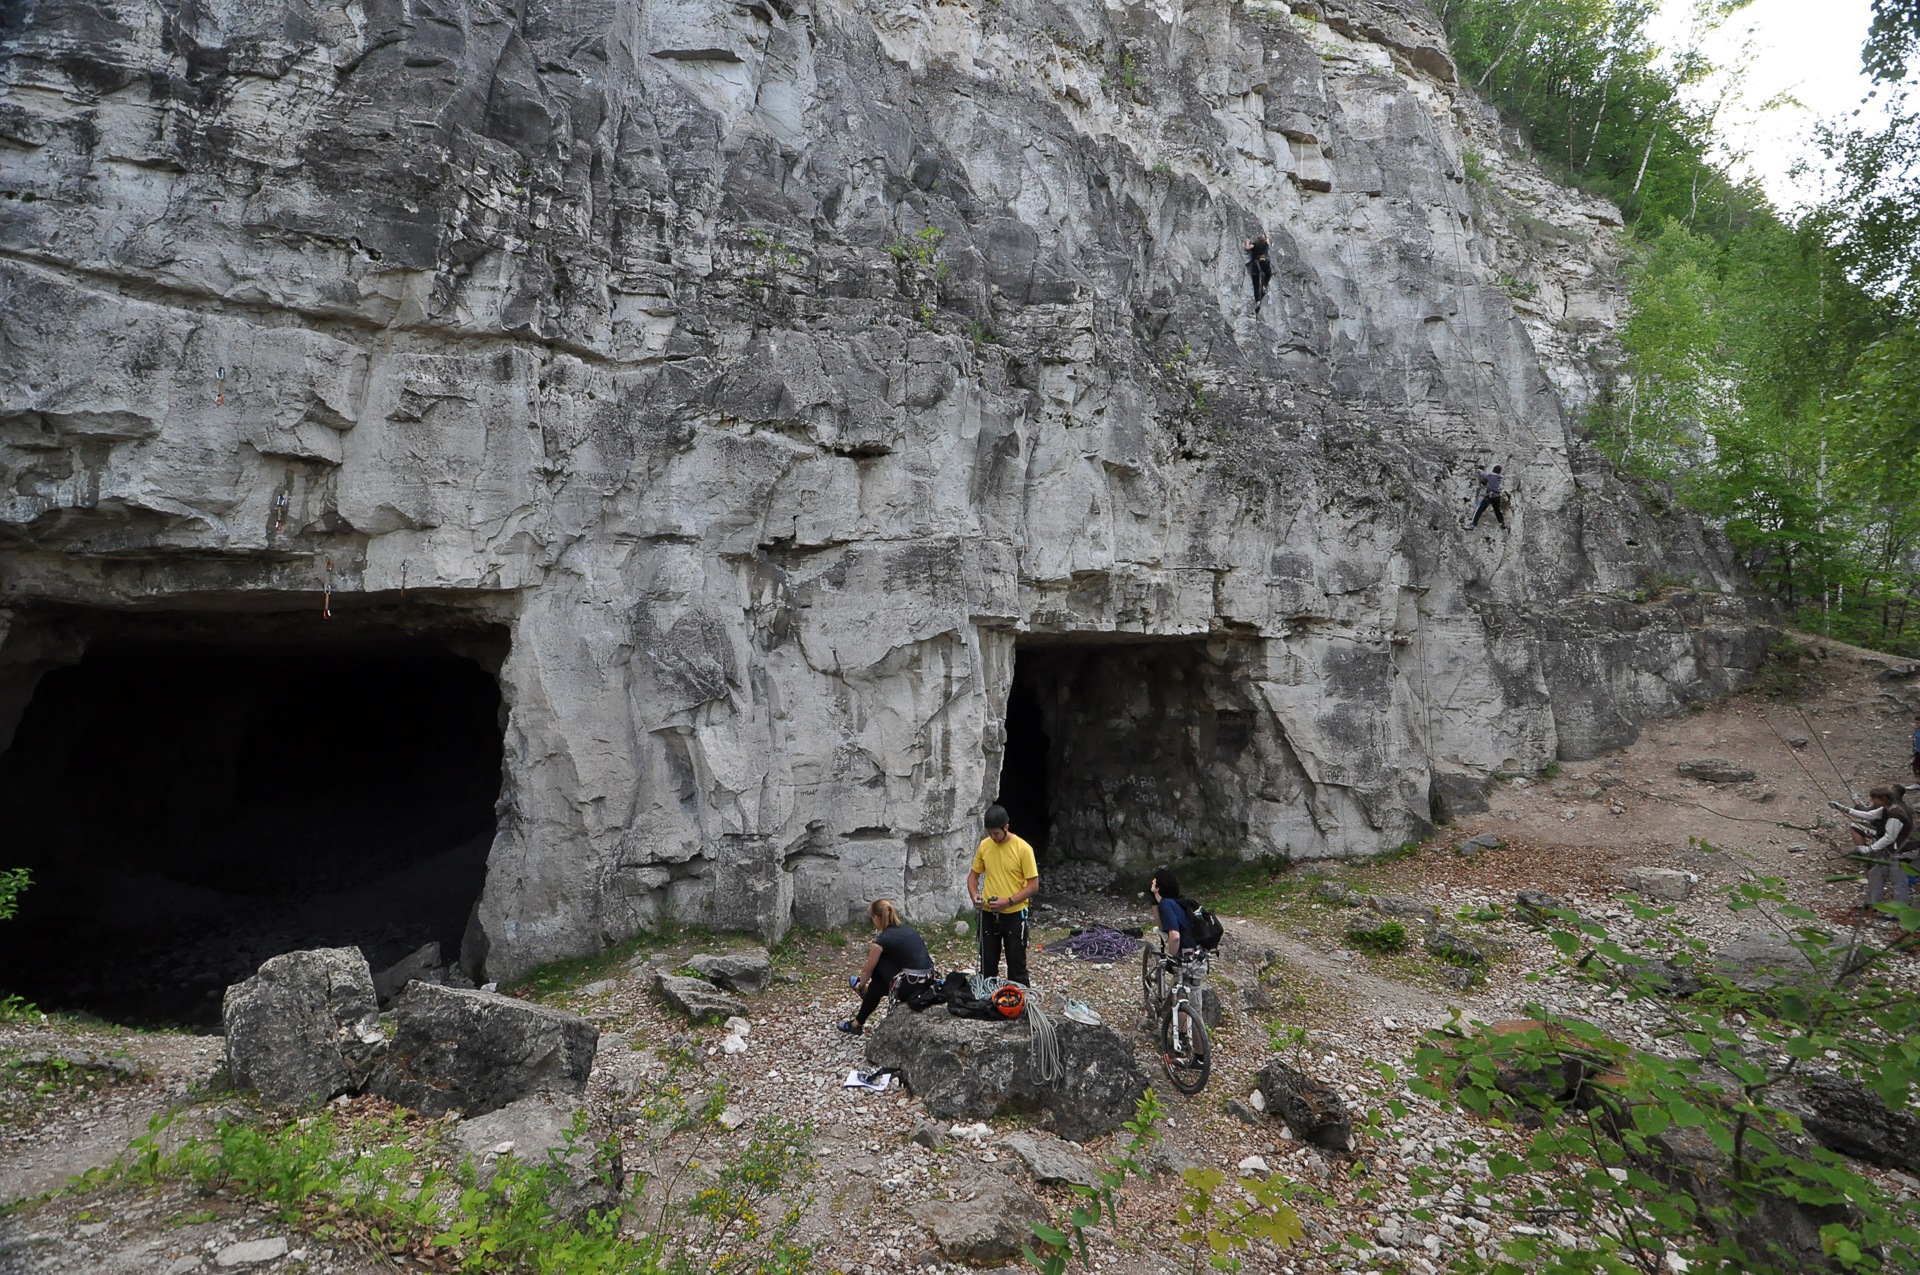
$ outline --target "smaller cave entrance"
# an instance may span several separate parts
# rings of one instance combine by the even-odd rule
[[[1258,712],[1244,669],[1252,653],[1251,644],[1216,640],[1129,641],[1076,635],[1027,638],[1018,645],[1005,717],[1006,736],[997,800],[1008,809],[1012,827],[1034,846],[1044,876],[1086,861],[1125,874],[1142,874],[1157,865],[1204,858],[1240,857],[1247,837],[1248,808],[1258,781],[1253,745]]]
[[[0,985],[50,1010],[80,1011],[131,1024],[205,1026],[218,1022],[221,992],[272,955],[308,947],[359,946],[376,970],[432,940],[458,957],[493,839],[502,760],[501,698],[494,674],[506,649],[505,629],[468,622],[441,631],[341,617],[319,635],[305,615],[99,615],[61,618],[85,643],[80,660],[42,672],[0,764],[0,802],[11,832],[4,867],[25,866],[34,874],[15,919],[0,925]]]

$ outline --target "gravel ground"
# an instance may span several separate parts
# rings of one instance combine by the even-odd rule
[[[1505,1222],[1467,1192],[1442,1201],[1436,1223],[1415,1222],[1407,1176],[1455,1139],[1498,1144],[1499,1135],[1390,1086],[1411,1112],[1396,1128],[1363,1135],[1354,1157],[1333,1157],[1227,1113],[1271,1052],[1269,1021],[1307,1029],[1291,1056],[1364,1109],[1385,1101],[1378,1064],[1402,1062],[1424,1028],[1444,1024],[1455,1010],[1482,1022],[1521,1016],[1530,1001],[1590,1020],[1626,1042],[1654,1047],[1646,1010],[1552,973],[1553,946],[1515,918],[1515,891],[1545,889],[1631,944],[1657,944],[1658,926],[1637,920],[1619,896],[1632,869],[1677,868],[1698,878],[1674,919],[1715,946],[1747,932],[1753,919],[1729,912],[1717,892],[1749,877],[1782,877],[1791,895],[1846,927],[1861,926],[1857,885],[1825,882],[1846,865],[1844,831],[1824,800],[1902,773],[1920,679],[1895,678],[1905,663],[1831,644],[1814,663],[1808,693],[1793,703],[1746,695],[1650,727],[1631,749],[1496,787],[1486,812],[1461,821],[1411,856],[1362,864],[1309,864],[1268,880],[1234,880],[1216,896],[1230,923],[1212,981],[1225,1003],[1212,1084],[1195,1099],[1166,1091],[1165,1163],[1233,1169],[1250,1155],[1312,1190],[1299,1198],[1308,1243],[1249,1254],[1246,1270],[1292,1272],[1397,1268],[1422,1275],[1501,1233]],[[997,1122],[994,1135],[931,1152],[908,1141],[923,1115],[911,1097],[843,1089],[846,1071],[863,1065],[863,1042],[833,1029],[854,1007],[845,976],[860,963],[865,936],[809,936],[777,953],[775,986],[753,1000],[747,1051],[723,1053],[719,1027],[689,1028],[662,1008],[649,989],[652,968],[732,941],[681,942],[588,977],[547,999],[591,1016],[605,1033],[590,1100],[619,1130],[628,1167],[659,1172],[698,1158],[670,1190],[680,1198],[702,1187],[763,1116],[812,1122],[818,1161],[812,1179],[785,1201],[799,1210],[798,1237],[818,1247],[818,1269],[858,1275],[946,1269],[915,1216],[924,1202],[965,1196],[984,1175],[1004,1175],[1059,1209],[1071,1202],[1064,1189],[1036,1187],[997,1138],[1020,1122]],[[110,1157],[150,1112],[195,1098],[215,1074],[219,1041],[50,1023],[0,1027],[0,1054],[13,1073],[0,1094],[0,1198],[28,1197]],[[240,1201],[190,1197],[177,1188],[149,1198],[122,1191],[71,1192],[0,1217],[0,1271],[208,1271],[239,1241],[286,1239],[286,1253],[243,1268],[268,1272],[422,1269],[419,1258],[320,1247]],[[1484,976],[1466,989],[1421,951],[1374,957],[1345,944],[1351,909],[1313,897],[1320,880],[1431,905],[1444,924],[1490,956]],[[1118,1228],[1094,1233],[1094,1268],[1123,1275],[1192,1269],[1174,1223],[1179,1180],[1167,1174],[1127,1187]],[[1137,960],[1099,965],[1035,953],[1035,981],[1050,1006],[1066,994],[1088,1001],[1153,1061],[1151,1040],[1141,1028]],[[722,1082],[738,1128],[708,1148],[662,1132],[638,1109],[658,1092],[672,1052],[689,1050],[696,1065],[677,1077],[697,1093]],[[1147,925],[1145,900],[1111,894],[1042,895],[1035,945],[1089,924]],[[17,1065],[31,1050],[122,1052],[138,1066],[49,1082],[45,1068]],[[1713,757],[1752,768],[1754,779],[1715,785],[1678,776],[1677,762]],[[929,925],[935,956],[946,968],[969,964],[972,939]],[[1504,843],[1472,859],[1454,853],[1458,841],[1485,832]],[[1920,1191],[1910,1177],[1881,1175],[1896,1191]],[[1913,960],[1895,974],[1920,989]],[[1113,1152],[1111,1137],[1088,1145],[1096,1156]]]

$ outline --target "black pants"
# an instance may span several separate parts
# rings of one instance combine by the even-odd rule
[[[1477,521],[1490,507],[1499,523],[1504,529],[1505,525],[1502,509],[1503,502],[1500,495],[1485,495],[1481,498],[1469,526],[1477,526]]]
[[[1015,913],[982,912],[980,938],[980,974],[996,977],[999,973],[1001,953],[1004,947],[1008,980],[1030,986],[1027,959],[1028,912],[1024,909]]]
[[[1264,261],[1249,263],[1248,268],[1252,283],[1255,309],[1258,309],[1262,302],[1272,275],[1271,265]]]
[[[868,988],[862,996],[861,1005],[855,1020],[856,1024],[863,1026],[889,993],[896,978],[902,971],[900,967],[884,957],[877,962],[870,979]]]

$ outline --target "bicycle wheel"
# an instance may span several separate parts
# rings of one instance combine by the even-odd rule
[[[1207,1084],[1211,1068],[1210,1045],[1202,1016],[1188,1000],[1182,997],[1169,1005],[1162,1021],[1162,1054],[1163,1068],[1171,1084],[1181,1093],[1191,1095],[1199,1093]]]
[[[1142,949],[1142,969],[1141,976],[1143,1000],[1150,1024],[1159,1012],[1166,994],[1166,972],[1152,943],[1148,942]]]

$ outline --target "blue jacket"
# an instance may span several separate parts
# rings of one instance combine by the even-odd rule
[[[1159,927],[1163,933],[1178,932],[1181,938],[1179,955],[1183,955],[1196,946],[1186,913],[1176,899],[1161,899],[1158,905]]]

